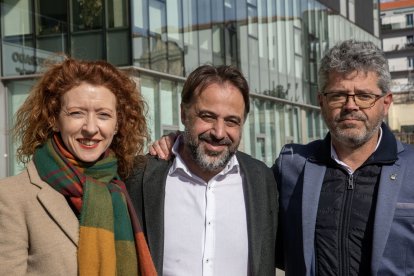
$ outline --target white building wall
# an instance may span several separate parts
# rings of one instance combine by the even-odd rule
[[[400,24],[405,23],[405,14],[395,14],[394,15],[395,11],[389,11],[382,14],[385,14],[382,20],[383,24]]]
[[[401,71],[408,70],[408,65],[407,58],[405,57],[401,57],[399,58],[392,58],[388,59],[389,67],[391,72],[397,71]]]
[[[407,40],[405,36],[399,36],[401,37],[385,38],[383,40],[383,50],[386,52],[391,51],[395,51],[404,47]]]
[[[413,105],[414,104],[411,103],[407,104],[392,104],[392,105],[389,110],[388,119],[388,124],[391,129],[391,130],[395,130],[400,131],[401,127],[401,126],[408,125],[414,125],[414,110]]]

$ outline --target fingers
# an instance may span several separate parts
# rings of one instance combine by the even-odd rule
[[[168,160],[168,157],[167,159],[168,151],[166,155],[164,152],[164,151],[160,145],[160,140],[156,140],[149,148],[149,153],[154,156],[158,156],[161,159]],[[160,139],[162,139],[161,137]]]
[[[164,154],[170,157],[172,153],[172,149],[174,142],[174,140],[171,140],[170,136],[163,136],[159,141],[160,146]]]
[[[171,157],[171,155],[173,143],[168,137],[169,136],[162,136],[160,139],[155,141],[149,148],[149,153],[154,156],[158,156],[160,159],[169,160]]]
[[[153,144],[152,143],[149,147],[149,154],[155,156],[157,156],[158,155],[156,149],[155,150],[155,145]]]
[[[179,132],[173,132],[163,136],[162,137],[154,142],[149,148],[149,153],[154,156],[158,156],[161,159],[168,160],[171,158],[172,154],[172,148],[175,141],[179,135]]]

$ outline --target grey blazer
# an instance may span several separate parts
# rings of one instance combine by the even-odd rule
[[[286,269],[286,276],[315,275],[315,256],[314,241],[316,217],[320,192],[326,169],[323,164],[313,162],[312,156],[318,154],[322,141],[318,140],[306,145],[291,144],[284,147],[273,169],[279,185],[280,199],[280,233],[283,233],[283,245],[284,263],[280,265]],[[396,141],[397,145],[398,159],[393,163],[383,165],[380,178],[374,225],[371,271],[371,275],[414,275],[414,151],[412,147]]]
[[[19,175],[0,180],[0,275],[77,275],[77,250],[79,223],[74,213],[63,196],[40,179],[33,162],[30,162],[25,170]]]
[[[275,243],[277,224],[277,214],[278,208],[277,199],[277,188],[274,177],[271,170],[263,163],[243,153],[239,152],[236,155],[246,180],[243,186],[244,190],[247,214],[249,253],[249,264],[252,275],[263,276],[268,275],[275,276]],[[164,240],[164,208],[165,184],[169,169],[172,164],[173,160],[167,161],[159,160],[153,157],[148,157],[145,168],[137,168],[133,174],[126,180],[126,184],[135,208],[139,214],[140,220],[148,242],[152,257],[159,275],[162,275]]]

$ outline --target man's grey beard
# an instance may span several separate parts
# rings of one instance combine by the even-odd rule
[[[372,123],[373,127],[369,128],[367,126],[366,130],[359,135],[355,135],[351,136],[346,134],[346,129],[342,129],[338,127],[338,122],[342,119],[349,117],[356,118],[364,121],[368,121],[367,116],[357,113],[350,113],[346,114],[342,114],[337,118],[335,119],[336,125],[326,123],[330,129],[331,127],[330,131],[331,135],[337,140],[352,148],[357,148],[366,143],[379,129],[385,115],[379,116],[377,120]],[[324,119],[325,119],[324,113],[323,115]]]
[[[364,135],[350,137],[343,134],[342,129],[336,128],[336,130],[335,131],[331,131],[331,135],[333,135],[336,139],[337,140],[353,148],[357,148],[366,143],[379,129],[382,121],[373,128],[365,132]]]
[[[188,147],[190,151],[192,159],[195,161],[200,168],[206,171],[211,171],[213,172],[220,171],[226,166],[237,150],[238,145],[234,146],[231,146],[231,139],[226,138],[218,142],[218,144],[227,145],[227,149],[223,152],[218,153],[209,151],[206,153],[200,145],[200,140],[207,140],[207,141],[211,139],[210,135],[204,134],[198,136],[198,142],[192,139],[191,135],[187,128],[186,128],[184,132],[184,146]],[[212,161],[211,158],[215,158]]]

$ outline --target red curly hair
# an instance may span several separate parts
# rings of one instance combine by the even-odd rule
[[[142,154],[144,146],[148,139],[148,131],[145,118],[146,110],[146,105],[136,83],[126,74],[105,61],[84,61],[68,58],[61,62],[52,65],[43,75],[31,91],[28,97],[16,114],[13,134],[16,140],[22,142],[17,151],[17,159],[25,164],[31,159],[37,147],[42,145],[54,134],[53,127],[57,121],[61,108],[61,99],[63,94],[82,83],[106,87],[116,96],[117,104],[118,132],[114,137],[110,147],[118,157],[118,171],[121,177],[127,177],[133,168],[136,155]]]

